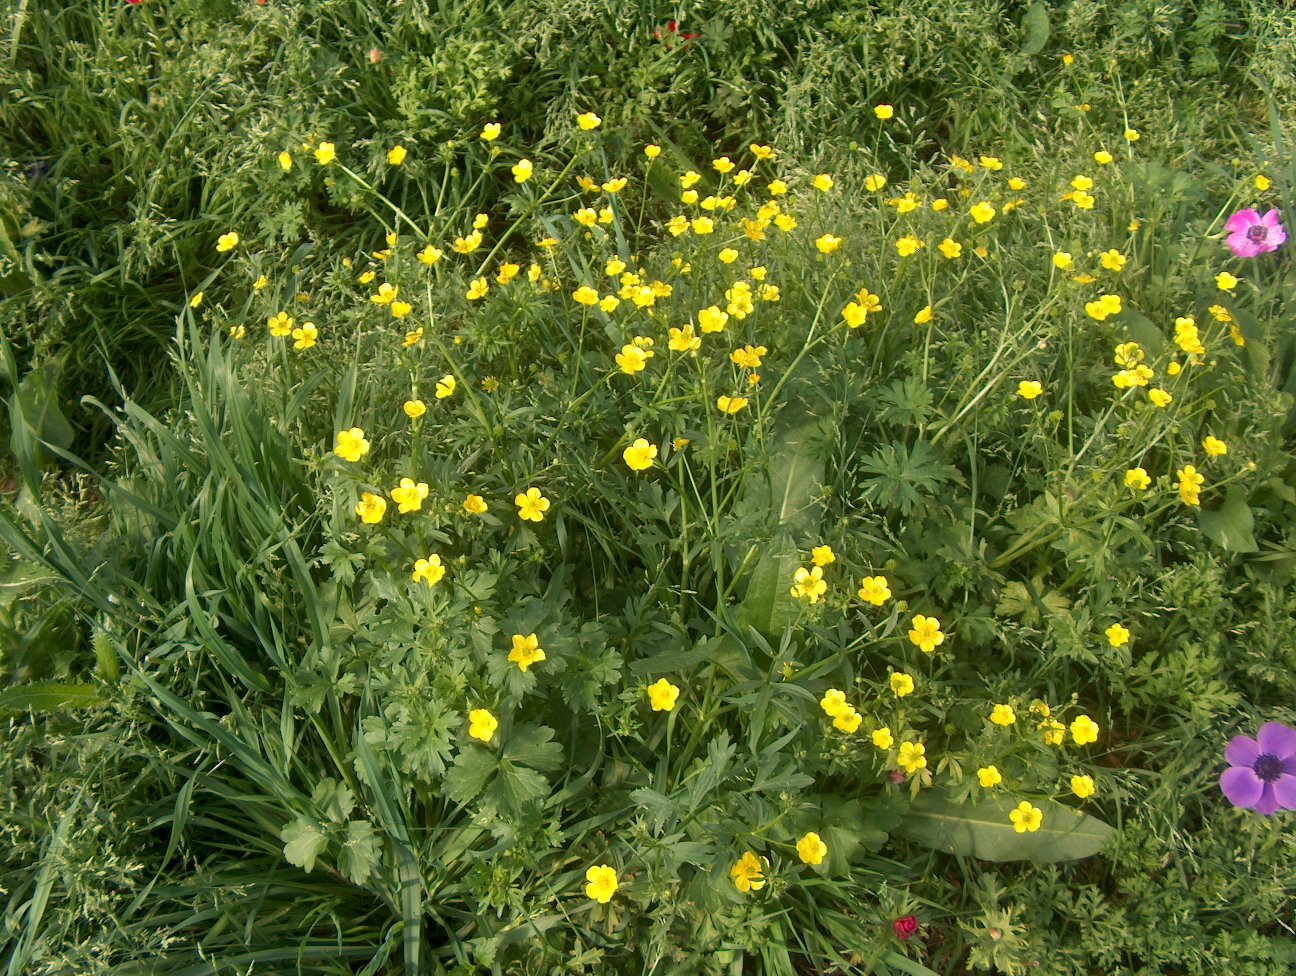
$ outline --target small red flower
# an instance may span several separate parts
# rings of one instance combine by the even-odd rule
[[[914,915],[907,915],[893,921],[892,926],[896,936],[902,940],[906,940],[918,930],[919,925]]]

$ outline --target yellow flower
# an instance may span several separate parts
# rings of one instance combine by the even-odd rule
[[[1026,184],[1024,180],[1019,177],[1014,176],[1008,180],[1008,184],[1011,189],[1019,191],[1024,188]]]
[[[714,230],[714,222],[710,217],[704,216],[700,216],[691,220],[691,225],[693,232],[700,235],[711,234]]]
[[[397,166],[401,165],[407,156],[407,151],[402,146],[398,145],[388,151],[387,156],[387,160],[390,165]]]
[[[1111,163],[1113,159],[1111,153],[1105,150],[1101,150],[1094,153],[1093,158],[1100,165],[1106,165]]]
[[[530,160],[524,158],[510,168],[516,182],[520,184],[526,182],[533,174],[533,165]]]
[[[782,179],[776,179],[767,185],[767,190],[771,195],[776,196],[786,194],[788,190],[787,184]]]
[[[550,507],[550,500],[541,494],[540,490],[536,487],[529,487],[525,493],[520,493],[515,496],[515,504],[519,510],[519,517],[524,520],[529,520],[538,522],[543,520],[543,515]]]
[[[196,309],[202,303],[204,296],[204,291],[199,291],[192,296],[189,302],[190,307]]]
[[[940,630],[938,618],[915,615],[911,623],[912,628],[908,633],[910,641],[926,653],[933,653],[936,646],[944,642],[945,636]]]
[[[219,252],[223,252],[231,250],[238,244],[240,239],[238,233],[232,232],[221,235],[218,239],[216,250]]]
[[[655,354],[651,351],[645,350],[633,344],[627,344],[622,347],[621,352],[616,355],[615,360],[622,372],[628,375],[644,370],[648,359]]]
[[[481,514],[487,511],[488,506],[482,496],[469,493],[462,504],[465,511],[471,514]]]
[[[1083,192],[1077,192],[1071,198],[1076,207],[1080,209],[1093,209],[1095,201],[1093,196]]]
[[[230,327],[229,334],[232,338],[240,339],[244,338],[246,334],[246,329],[244,325],[238,324]]]
[[[289,152],[285,151],[281,151],[278,156],[278,161],[281,168],[286,172],[291,170],[293,160]]]
[[[322,142],[314,151],[314,155],[317,161],[321,165],[326,165],[334,161],[336,157],[335,144],[328,142]]]
[[[812,559],[815,565],[821,567],[830,564],[837,559],[830,545],[826,544],[812,548]],[[762,354],[764,353],[764,347],[759,347]],[[759,361],[754,365],[759,366]]]
[[[475,709],[470,712],[470,722],[469,735],[480,740],[489,742],[498,727],[498,721],[487,709]]]
[[[527,273],[528,281],[533,282],[533,283],[540,279],[542,273],[542,269],[540,265],[535,263],[529,265]]]
[[[268,284],[268,277],[262,273],[254,282],[252,287],[256,290],[260,290]]]
[[[577,123],[580,129],[587,131],[593,130],[600,125],[602,120],[599,116],[592,112],[586,112],[577,115]]]
[[[1116,647],[1121,646],[1129,641],[1130,631],[1119,623],[1114,623],[1104,631],[1111,647]]]
[[[365,523],[375,524],[381,521],[386,509],[386,500],[369,492],[363,492],[361,500],[356,504],[355,513],[360,516]]]
[[[311,347],[316,344],[318,337],[318,331],[316,327],[313,323],[307,322],[300,327],[293,330],[291,336],[295,339],[294,348],[298,350],[303,350]]]
[[[812,185],[818,190],[822,192],[826,192],[832,189],[835,184],[831,176],[827,174],[817,174],[812,181]]]
[[[443,399],[452,396],[456,388],[456,380],[453,374],[446,374],[436,383],[435,392],[436,398]]]
[[[1074,59],[1073,55],[1066,53],[1068,54],[1063,54],[1061,59],[1064,65],[1068,66],[1073,63]]]
[[[773,148],[767,145],[759,145],[754,143],[749,145],[749,149],[758,160],[772,160],[775,154]]]
[[[476,300],[485,296],[489,290],[489,286],[486,277],[481,277],[471,281],[465,297],[469,300]]]
[[[1059,251],[1054,254],[1052,259],[1054,266],[1061,270],[1069,270],[1073,265],[1073,260],[1072,255],[1068,252]]]
[[[630,468],[635,471],[643,471],[653,466],[654,461],[658,453],[658,448],[647,440],[639,437],[632,445],[627,447],[623,453],[623,459]]]
[[[1083,192],[1091,189],[1094,185],[1092,179],[1084,175],[1078,175],[1071,181],[1071,185],[1077,192]]]
[[[751,180],[753,175],[749,170],[743,169],[734,174],[733,181],[736,186],[746,186]]]
[[[354,427],[337,433],[334,454],[348,461],[355,462],[370,451],[370,442],[364,438],[364,431],[358,427]]]
[[[423,327],[420,326],[412,330],[407,331],[402,342],[402,347],[407,347],[416,344],[422,340],[424,332]]]
[[[596,290],[588,286],[580,286],[573,294],[573,298],[579,303],[592,306],[599,301],[599,296]]]
[[[886,576],[867,576],[862,580],[862,584],[857,595],[863,600],[877,606],[881,605],[892,596]]]
[[[1254,178],[1253,182],[1256,189],[1264,191],[1270,188],[1271,183],[1268,177],[1262,174],[1257,174]]]
[[[682,352],[695,350],[701,347],[701,337],[695,335],[692,323],[688,323],[681,328],[670,327],[669,332],[670,338],[668,344],[669,350]]]
[[[601,185],[602,190],[610,194],[615,194],[620,192],[626,186],[628,182],[627,178],[615,178],[609,181],[605,182]]]
[[[724,263],[733,263],[740,254],[737,250],[730,248],[725,248],[720,251],[718,255],[719,260]]]
[[[380,285],[377,293],[370,296],[371,301],[377,304],[388,304],[392,302],[399,292],[399,286],[384,282]]]
[[[891,731],[888,727],[881,727],[871,733],[871,739],[874,745],[879,749],[886,750],[890,748],[894,741]]]
[[[1128,141],[1132,142],[1136,141],[1140,138],[1140,134],[1135,130],[1131,128],[1126,128],[1124,132],[1124,136]]]
[[[1079,745],[1096,742],[1100,726],[1086,714],[1082,714],[1070,724],[1070,729],[1074,742]]]
[[[842,238],[833,236],[832,234],[825,234],[815,241],[816,246],[821,253],[828,254],[836,250],[842,242]]]
[[[1071,777],[1071,787],[1073,794],[1082,799],[1087,798],[1095,793],[1095,786],[1092,777],[1088,775],[1076,775]]]
[[[443,256],[442,250],[433,246],[430,242],[425,247],[425,248],[418,252],[416,256],[420,262],[430,265],[433,264]]]
[[[999,159],[995,157],[980,156],[979,161],[982,167],[996,171],[1001,170],[1003,165]]]
[[[1042,821],[1042,809],[1033,806],[1029,801],[1024,800],[1019,803],[1018,807],[1010,812],[1009,816],[1016,832],[1021,833],[1029,831],[1033,832],[1038,830]]]
[[[1097,301],[1086,303],[1085,308],[1087,313],[1094,319],[1101,321],[1112,315],[1120,314],[1122,310],[1121,298],[1115,295],[1102,295]]]
[[[901,257],[908,256],[914,253],[920,248],[924,246],[925,243],[911,234],[901,238],[896,241],[896,248]]]
[[[410,419],[416,419],[426,413],[426,406],[422,400],[418,399],[406,400],[403,406],[403,410]]]
[[[992,765],[978,769],[977,774],[980,784],[984,788],[991,788],[999,784],[1002,780],[1002,776],[995,765]]]
[[[1217,321],[1229,323],[1233,321],[1231,314],[1224,306],[1217,304],[1210,307],[1208,310],[1214,317]]]
[[[887,179],[885,175],[879,174],[874,174],[866,177],[865,182],[866,189],[871,192],[877,192],[884,188],[887,184]]]
[[[762,861],[758,861],[752,852],[746,851],[731,870],[731,875],[738,890],[744,893],[762,888],[766,882],[763,878]]]
[[[479,136],[479,138],[485,141],[492,141],[498,138],[501,132],[501,124],[492,122],[485,124],[483,129]]]
[[[1038,381],[1026,381],[1024,380],[1019,382],[1017,394],[1027,400],[1031,400],[1042,394],[1043,390],[1042,384]]]
[[[1116,345],[1114,353],[1114,361],[1118,366],[1131,367],[1143,359],[1144,355],[1143,351],[1137,342],[1126,342]]]
[[[727,414],[733,414],[748,406],[749,402],[749,398],[738,396],[731,397],[724,395],[717,397],[717,407],[723,412]]]
[[[584,226],[589,227],[593,226],[597,221],[597,213],[594,209],[587,207],[582,207],[576,211],[573,217],[576,221]]]
[[[398,511],[403,514],[408,512],[421,510],[422,501],[428,496],[429,488],[426,483],[415,483],[411,478],[402,478],[398,487],[392,489],[390,493],[393,500],[398,503]]]
[[[988,201],[983,201],[972,206],[969,211],[975,222],[980,223],[985,223],[989,221],[994,217],[996,212],[994,207]]]
[[[792,214],[779,214],[774,219],[775,225],[782,231],[786,233],[791,231],[797,227],[797,220]]]
[[[915,324],[924,324],[932,320],[933,314],[933,309],[930,304],[923,307],[915,316],[914,320]]]
[[[842,709],[834,718],[833,726],[841,731],[853,734],[859,727],[862,721],[862,717],[851,705],[847,704]]]
[[[893,672],[890,676],[890,686],[896,697],[903,697],[913,692],[915,686],[913,678],[909,674],[902,672]]]
[[[962,250],[962,244],[947,237],[938,246],[938,248],[946,258],[951,260],[956,259],[961,256]]]
[[[904,768],[906,772],[911,774],[920,769],[926,768],[925,748],[922,743],[906,742],[900,744],[897,760],[898,765]]]
[[[1227,272],[1221,272],[1215,276],[1216,283],[1219,290],[1226,291],[1231,291],[1240,283],[1240,279]]]
[[[619,886],[615,869],[608,865],[591,866],[586,873],[587,884],[585,890],[587,896],[601,904],[606,904],[611,898]]]
[[[1064,741],[1065,735],[1065,726],[1053,718],[1039,723],[1038,728],[1045,730],[1043,736],[1045,744],[1052,745],[1060,745]]]
[[[401,318],[407,316],[413,307],[407,302],[397,300],[390,303],[390,309],[394,318]]]
[[[680,176],[680,182],[683,189],[688,189],[701,180],[701,175],[695,171],[690,170]]]
[[[1014,709],[1010,705],[1004,704],[994,705],[990,719],[992,723],[1002,726],[1007,726],[1016,723],[1016,717]]]
[[[1145,490],[1149,487],[1151,480],[1145,469],[1141,467],[1136,467],[1127,470],[1125,474],[1124,483],[1126,487],[1134,488],[1137,490]]]
[[[1100,262],[1105,269],[1113,271],[1120,271],[1125,264],[1127,259],[1117,250],[1113,248],[1100,254]]]
[[[846,702],[844,693],[837,689],[829,689],[820,702],[821,707],[826,714],[831,717],[835,717],[842,712],[845,708],[849,707]]]
[[[676,215],[669,220],[666,224],[666,228],[674,236],[678,237],[688,229],[689,225],[689,219],[683,215]]]
[[[797,569],[794,575],[794,584],[790,590],[792,597],[807,597],[811,604],[817,603],[820,598],[827,590],[827,583],[823,578],[823,572],[821,567],[817,565],[808,570],[803,567]]]
[[[1207,436],[1202,443],[1203,448],[1209,455],[1216,456],[1225,455],[1228,451],[1226,443],[1212,436]]]
[[[820,864],[827,853],[827,846],[816,832],[808,832],[797,843],[797,852],[802,862],[815,865]]]
[[[1163,408],[1173,401],[1173,397],[1170,393],[1158,388],[1154,388],[1148,391],[1149,400],[1158,408]]]
[[[496,277],[496,281],[501,285],[506,285],[521,272],[520,265],[510,262],[506,262],[500,266],[499,272]]]
[[[730,359],[736,364],[745,368],[754,369],[760,367],[762,363],[761,357],[769,351],[763,346],[755,347],[749,344],[730,353]]]
[[[931,206],[932,210],[937,212],[942,211],[948,207],[948,200],[945,198],[938,198],[932,201]]]
[[[530,665],[547,660],[544,650],[539,648],[537,635],[533,633],[527,636],[516,634],[512,637],[512,649],[508,656],[508,660],[517,664],[522,672],[526,672]]]
[[[1180,480],[1176,485],[1184,503],[1191,506],[1200,506],[1199,495],[1201,486],[1204,482],[1204,476],[1198,472],[1194,465],[1187,465],[1176,473]]]
[[[719,173],[724,174],[733,170],[736,164],[731,161],[727,156],[723,156],[718,159],[713,160],[712,165]]]
[[[711,333],[721,331],[727,323],[729,316],[726,312],[722,312],[716,305],[698,311],[698,319],[702,333]]]
[[[866,321],[867,311],[855,302],[847,303],[841,314],[850,328],[858,328]]]
[[[680,695],[680,689],[665,678],[661,678],[647,687],[652,711],[672,711]]]
[[[661,154],[661,147],[654,144],[650,144],[644,147],[644,154],[650,159],[655,159]]]

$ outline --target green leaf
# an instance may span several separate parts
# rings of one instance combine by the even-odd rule
[[[63,368],[62,359],[48,361],[31,371],[19,384],[15,393],[23,419],[37,438],[65,450],[71,445],[74,431],[60,410],[58,382]],[[47,459],[47,450],[38,443],[33,443],[33,452],[38,464],[44,464]],[[11,450],[17,455],[21,449],[16,432],[11,437]]]
[[[768,639],[773,640],[783,632],[785,626],[797,618],[801,608],[798,600],[790,594],[796,569],[801,566],[801,556],[789,533],[780,533],[766,548],[765,554],[760,557],[750,578],[745,596],[737,614],[738,623],[743,627],[753,626]]]
[[[1148,356],[1153,357],[1157,356],[1165,345],[1165,337],[1159,327],[1148,318],[1136,312],[1126,310],[1121,316],[1121,320],[1125,327],[1127,339],[1138,343]]]
[[[902,514],[907,515],[920,500],[924,492],[934,492],[939,486],[952,478],[962,483],[962,479],[956,469],[945,463],[939,449],[926,442],[917,442],[911,450],[903,441],[894,441],[889,445],[883,445],[877,452],[867,455],[860,463],[861,471],[877,476],[867,480],[860,500],[888,508],[899,507]]]
[[[1224,504],[1217,511],[1201,510],[1198,516],[1199,527],[1204,534],[1227,550],[1234,552],[1257,552],[1258,548],[1253,535],[1253,514],[1247,502],[1248,492],[1240,485],[1234,484],[1228,488]]]
[[[293,865],[303,868],[308,873],[312,871],[317,858],[327,845],[328,839],[315,822],[302,818],[298,819],[284,826],[280,833],[280,838],[285,844],[284,856]]]
[[[551,741],[554,735],[554,730],[545,726],[525,725],[516,728],[506,743],[503,753],[503,758],[508,761],[544,771],[556,769],[563,763],[563,751],[558,743]]]
[[[495,754],[480,746],[469,745],[462,749],[455,759],[455,764],[446,774],[443,789],[447,796],[456,803],[465,804],[477,797],[499,765],[499,759]]]
[[[36,711],[54,711],[88,707],[102,703],[103,699],[94,686],[85,684],[73,684],[53,682],[38,682],[12,688],[0,693],[0,712],[21,712],[30,709]]]
[[[1046,45],[1050,31],[1050,27],[1047,4],[1041,0],[1036,0],[1028,9],[1021,24],[1024,34],[1024,38],[1020,53],[1027,55],[1035,55],[1040,53]]]
[[[362,884],[376,871],[380,864],[381,842],[375,833],[371,824],[367,820],[349,821],[339,856],[338,869],[356,884]]]
[[[953,803],[942,790],[930,790],[919,795],[894,833],[920,844],[942,851],[997,862],[1025,860],[1044,862],[1075,860],[1091,856],[1099,851],[1114,829],[1107,824],[1048,798],[1032,802],[1044,812],[1039,830],[1017,833],[1009,815],[1021,800],[1004,795],[992,795],[977,803]]]
[[[120,664],[117,653],[111,641],[105,633],[98,631],[93,635],[92,644],[97,662],[97,669],[100,676],[106,683],[111,684],[116,683],[120,675]]]
[[[340,823],[346,820],[355,805],[355,796],[353,790],[329,777],[325,777],[318,784],[312,794],[312,800],[333,823]]]

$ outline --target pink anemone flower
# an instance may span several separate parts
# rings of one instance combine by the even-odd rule
[[[1255,210],[1248,208],[1234,213],[1225,224],[1225,229],[1229,234],[1225,242],[1237,257],[1254,257],[1263,252],[1273,251],[1286,240],[1285,230],[1279,220],[1279,210],[1271,209],[1262,218]]]

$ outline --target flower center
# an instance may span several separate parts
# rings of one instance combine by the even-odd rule
[[[1258,224],[1252,226],[1247,230],[1246,235],[1249,240],[1257,243],[1265,241],[1267,234],[1267,228],[1263,225]]]
[[[1277,756],[1270,754],[1261,754],[1254,763],[1253,770],[1262,781],[1269,782],[1277,781],[1283,772],[1283,763]]]

